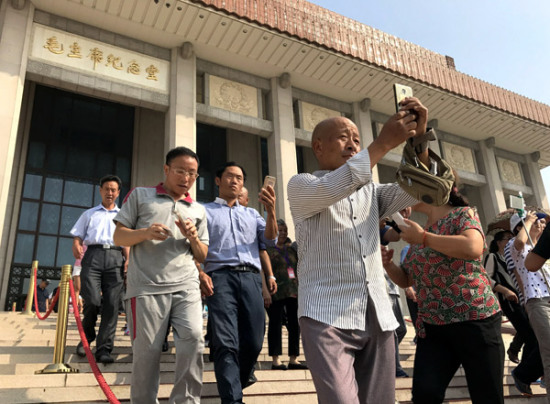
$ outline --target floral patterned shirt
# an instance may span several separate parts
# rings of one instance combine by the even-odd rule
[[[298,290],[297,269],[297,263],[298,259],[296,250],[287,242],[280,250],[278,247],[273,247],[267,248],[267,252],[270,258],[273,272],[273,274],[276,278],[277,286],[277,292],[272,297],[273,300],[281,300],[290,297],[297,297]],[[294,274],[294,278],[291,279],[288,268],[291,267]]]
[[[482,257],[472,260],[452,258],[423,245],[412,245],[402,265],[403,269],[408,273],[412,270],[413,284],[417,291],[418,313],[417,327],[421,338],[425,336],[422,323],[441,325],[465,321],[485,319],[499,312],[500,308],[498,301],[492,291],[488,276],[482,265]],[[469,229],[477,229],[483,235],[482,228],[477,215],[470,207],[456,207],[445,217],[440,219],[425,231],[441,235],[457,235]]]

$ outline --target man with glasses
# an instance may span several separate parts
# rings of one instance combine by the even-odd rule
[[[263,219],[256,210],[241,206],[238,199],[246,179],[246,174],[243,168],[235,162],[228,162],[216,172],[215,182],[219,189],[219,197],[213,202],[206,204],[209,232],[212,236],[204,271],[200,271],[201,292],[207,297],[212,333],[212,344],[214,351],[214,365],[219,395],[223,404],[233,404],[242,403],[243,394],[241,390],[251,384],[250,377],[255,363],[261,350],[265,331],[265,315],[262,295],[261,266],[259,254],[260,242],[268,246],[274,246],[278,235],[278,228],[275,215],[275,193],[271,186],[262,189],[259,196],[260,202],[265,206],[267,213],[267,220]],[[276,287],[275,278],[271,277],[268,281],[268,288],[274,291]]]
[[[160,378],[160,358],[168,324],[173,327],[176,352],[175,383],[169,401],[173,403],[199,403],[202,385],[203,353],[204,344],[202,334],[202,308],[197,271],[194,260],[202,264],[206,256],[209,242],[205,208],[190,197],[189,191],[198,176],[199,159],[195,152],[185,147],[178,147],[167,152],[164,168],[165,182],[151,188],[137,187],[129,193],[119,213],[115,218],[116,228],[114,237],[117,242],[131,247],[131,258],[128,271],[126,299],[129,329],[132,341],[133,355],[131,390],[131,402],[142,404],[156,403]]]
[[[101,319],[96,344],[96,351],[95,355],[97,362],[108,364],[114,361],[111,355],[113,349],[118,315],[118,311],[123,278],[124,258],[128,258],[128,249],[114,243],[113,236],[115,227],[113,220],[119,210],[116,201],[120,193],[121,181],[119,177],[112,175],[108,175],[100,179],[100,192],[102,203],[84,212],[80,217],[70,232],[73,237],[73,254],[76,259],[81,259],[81,292],[84,300],[83,317],[82,323],[88,344],[96,339],[95,329],[97,318],[101,307]],[[85,352],[81,341],[77,347],[76,353],[84,358]],[[84,246],[88,247],[84,254]]]

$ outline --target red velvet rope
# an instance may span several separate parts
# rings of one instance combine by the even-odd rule
[[[77,300],[75,294],[74,287],[72,279],[69,280],[70,291],[74,314],[80,336],[87,358],[93,373],[100,387],[108,400],[110,404],[121,404],[114,394],[105,380],[99,368],[91,351],[85,335],[80,317]]]
[[[41,320],[46,320],[44,319],[48,318],[56,304],[60,294],[60,290],[58,287],[56,293],[47,311],[44,316],[41,315],[39,311],[38,303],[37,298],[37,268],[35,268],[35,270],[33,274],[35,287],[34,294],[34,304],[36,316]]]

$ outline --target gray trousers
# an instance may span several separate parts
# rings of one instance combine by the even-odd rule
[[[168,325],[172,325],[176,352],[176,365],[174,386],[169,399],[169,404],[200,403],[202,383],[204,341],[202,335],[202,306],[200,293],[198,285],[191,289],[171,294],[150,295],[140,296],[127,300],[127,309],[128,325],[132,341],[133,356],[131,390],[131,402],[135,404],[159,404],[157,397],[160,381],[160,360],[162,348]]]
[[[544,369],[545,380],[547,384],[550,377],[550,297],[545,297],[543,298],[536,298],[528,300],[525,306],[531,326],[537,338]],[[547,390],[547,400],[550,404],[550,387]]]
[[[367,311],[367,331],[339,329],[306,317],[299,319],[305,356],[316,388],[319,404],[395,404],[395,358],[394,331],[383,332],[380,328],[372,300],[369,299]]]

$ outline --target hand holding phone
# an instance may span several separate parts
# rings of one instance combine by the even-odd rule
[[[401,104],[400,106],[401,101],[402,101],[407,98],[413,97],[413,91],[411,87],[397,83],[393,85],[395,102],[396,112],[399,112],[401,109]]]
[[[395,213],[391,215],[392,220],[395,221],[398,226],[406,228],[407,227],[409,227],[404,220],[403,216],[398,212],[395,212]]]

